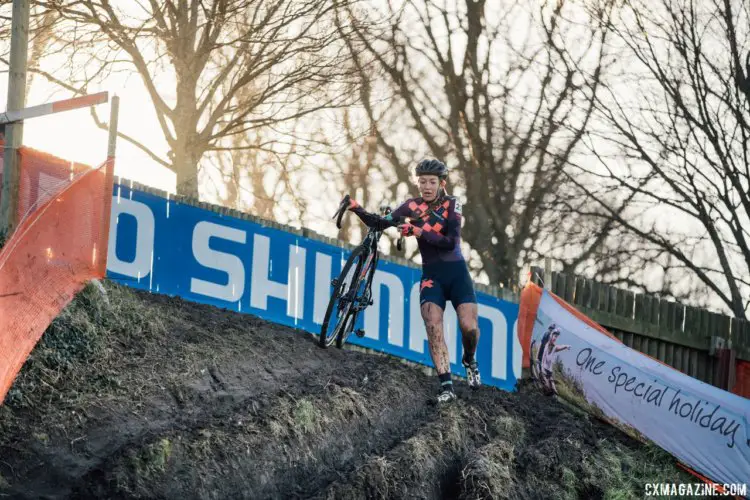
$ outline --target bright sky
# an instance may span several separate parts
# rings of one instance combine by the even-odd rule
[[[97,128],[87,108],[30,120],[25,123],[24,144],[69,160],[96,165],[106,159],[107,141],[107,131]],[[154,151],[162,158],[166,157],[167,147],[147,93],[139,76],[134,72],[112,72],[102,85],[89,88],[90,93],[105,91],[120,97],[119,131],[132,136]],[[175,177],[173,173],[153,160],[139,148],[120,138],[117,145],[116,175],[171,192],[175,190]],[[72,97],[72,93],[51,84],[42,76],[28,74],[34,79],[25,105],[30,106]],[[335,227],[329,220],[328,208],[320,203],[313,203],[308,214],[313,220],[303,220],[304,225],[330,236],[335,235]],[[41,66],[46,70],[59,67],[65,62],[59,55],[46,55]],[[7,71],[0,74],[0,111],[6,108]],[[516,15],[512,25],[519,37],[526,32],[527,24]],[[109,104],[97,105],[98,117],[105,122],[109,120]],[[462,40],[455,39],[453,48],[457,55],[461,52]],[[460,191],[453,186],[450,191],[460,195]],[[162,92],[169,102],[171,96]],[[500,51],[496,59],[503,60]],[[415,195],[416,189],[411,187],[410,192]],[[335,191],[336,187],[327,186]]]
[[[88,109],[80,109],[32,119],[25,122],[23,144],[69,160],[95,165],[105,161],[107,150],[107,131],[97,128]],[[108,79],[105,86],[91,88],[90,93],[108,91],[111,97],[117,94],[120,98],[119,123],[118,130],[133,137],[163,155],[166,150],[166,144],[154,116],[151,105],[139,78],[135,75],[118,74],[114,73]],[[118,139],[115,174],[168,191],[174,191],[174,174],[154,161],[147,155],[124,139]],[[31,106],[73,97],[72,93],[58,88],[46,81],[44,77],[35,75],[25,106]],[[0,73],[0,109],[6,110],[8,73]],[[101,104],[96,107],[100,120],[109,122],[110,104]]]

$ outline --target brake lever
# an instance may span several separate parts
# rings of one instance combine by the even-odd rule
[[[346,207],[349,203],[351,195],[347,194],[342,201],[339,208],[332,218],[338,218],[336,224],[339,229],[341,229],[341,223]]]
[[[404,241],[405,239],[403,235],[401,235],[397,241],[397,249],[400,253],[403,249]],[[399,218],[399,220],[398,224],[401,225],[406,223],[407,222],[407,218],[403,216]]]

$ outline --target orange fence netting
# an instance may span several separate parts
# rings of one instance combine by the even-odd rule
[[[110,158],[96,169],[73,163],[27,148],[20,148],[18,223],[15,231],[0,252],[0,405],[4,399],[22,365],[50,323],[83,287],[88,280],[105,277],[112,195],[114,158]]]

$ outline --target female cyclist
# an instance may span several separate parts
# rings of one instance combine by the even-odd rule
[[[462,337],[463,352],[462,363],[466,370],[469,386],[476,390],[481,384],[481,377],[475,356],[479,338],[477,301],[473,283],[460,247],[462,211],[461,203],[454,197],[447,195],[445,189],[448,170],[444,163],[435,159],[424,159],[415,167],[420,197],[408,199],[389,215],[390,219],[408,218],[410,222],[398,226],[402,235],[416,237],[422,260],[422,275],[420,287],[420,306],[427,333],[430,353],[440,381],[440,389],[437,399],[438,403],[447,403],[456,399],[451,379],[449,354],[444,335],[443,318],[446,301],[450,300],[457,313]],[[351,199],[349,209],[366,221],[368,213],[355,201]]]

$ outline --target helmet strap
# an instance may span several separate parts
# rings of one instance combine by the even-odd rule
[[[439,194],[438,198],[441,199],[446,196],[448,196],[447,187],[444,186],[439,189]],[[445,179],[441,179],[441,184],[444,180],[445,182]]]

